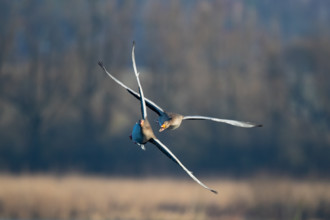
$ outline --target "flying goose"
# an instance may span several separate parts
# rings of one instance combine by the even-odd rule
[[[262,125],[248,122],[237,121],[235,120],[223,119],[205,116],[184,116],[180,114],[169,112],[164,111],[162,108],[152,101],[144,97],[147,108],[148,107],[158,115],[158,122],[160,126],[159,132],[161,132],[167,129],[173,130],[179,127],[181,124],[183,120],[210,120],[212,121],[226,123],[235,126],[247,128],[258,127],[262,127]],[[130,94],[132,94],[135,98],[140,99],[140,95],[136,92],[124,84],[108,72],[102,62],[98,62],[99,66],[103,69],[103,71],[117,83],[127,90]]]
[[[145,149],[143,145],[149,142],[153,144],[161,151],[172,160],[177,164],[182,167],[185,172],[194,180],[199,184],[205,188],[216,194],[218,192],[208,187],[196,178],[180,161],[161,141],[157,139],[147,118],[147,113],[145,100],[139,78],[139,73],[137,72],[134,52],[135,48],[135,44],[133,41],[132,55],[132,59],[134,72],[138,83],[140,97],[141,107],[142,118],[134,125],[132,133],[130,137],[134,142],[142,147],[142,149]]]

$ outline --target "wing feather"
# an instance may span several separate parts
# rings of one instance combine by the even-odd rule
[[[144,120],[147,116],[147,114],[145,100],[142,87],[139,78],[139,73],[137,71],[135,59],[135,42],[133,42],[132,53],[132,59],[134,72],[138,83],[139,91],[140,95],[141,109],[142,117]]]
[[[204,116],[185,116],[184,115],[183,120],[210,120],[212,121],[226,123],[235,126],[247,128],[257,127],[261,127],[263,126],[259,124],[255,124],[250,122],[245,122],[233,120],[225,119],[216,118]]]
[[[111,78],[118,84],[124,88],[132,95],[137,99],[140,100],[140,96],[139,93],[138,93],[127,86],[108,72],[101,61],[98,62],[99,65],[107,75]],[[151,109],[153,111],[160,116],[160,115],[164,113],[164,110],[159,106],[152,101],[147,98],[145,98],[145,100],[147,107]]]
[[[159,116],[163,114],[164,114],[164,110],[152,101],[146,98],[145,97],[145,102],[147,107],[153,111]],[[134,91],[132,90],[126,90],[136,98],[140,100],[140,95]]]
[[[185,172],[195,181],[203,187],[207,189],[216,194],[218,192],[208,187],[195,177],[192,172],[187,169],[173,153],[159,140],[155,138],[153,138],[149,141],[152,143],[161,151],[172,160],[177,164],[182,167]]]

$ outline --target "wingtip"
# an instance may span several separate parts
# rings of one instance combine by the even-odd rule
[[[134,39],[132,43],[133,47],[135,47],[135,43]]]
[[[102,61],[98,61],[98,65],[103,68],[104,66]]]
[[[218,194],[218,192],[212,189],[209,190],[215,194]]]
[[[264,125],[261,124],[257,125],[257,127],[264,127],[262,126]]]

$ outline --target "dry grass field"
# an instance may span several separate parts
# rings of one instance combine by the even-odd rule
[[[167,219],[212,219],[236,220],[247,219],[290,219],[294,220],[305,219],[330,219],[330,182],[324,181],[300,181],[288,179],[262,178],[239,180],[228,179],[204,180],[206,184],[218,190],[219,194],[215,195],[204,189],[189,179],[181,180],[166,178],[147,178],[143,179],[90,177],[74,175],[62,176],[39,175],[35,176],[15,176],[2,174],[0,178],[0,218],[13,219],[103,219],[145,220],[152,219],[158,220]]]

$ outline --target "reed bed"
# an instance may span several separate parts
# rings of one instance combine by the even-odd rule
[[[62,176],[40,175],[31,175],[15,176],[2,174],[0,178],[0,218],[15,219],[106,219],[144,220],[153,219],[159,220],[166,219],[223,219],[227,220],[232,219],[238,220],[247,219],[330,219],[330,181],[301,181],[289,179],[267,178],[255,178],[240,180],[231,179],[203,180],[208,185],[218,190],[219,194],[215,195],[204,189],[189,179],[157,178],[112,178],[72,175]]]

